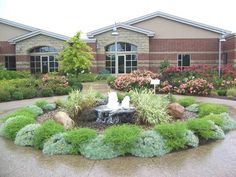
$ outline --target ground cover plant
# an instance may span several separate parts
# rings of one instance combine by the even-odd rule
[[[184,98],[180,98],[178,101],[179,104],[185,107],[187,107],[195,103],[196,103],[196,101],[194,97],[182,97]]]
[[[215,114],[219,114],[224,112],[228,112],[228,108],[222,105],[210,103],[203,103],[201,104],[200,104],[198,109],[199,111],[199,115],[200,117],[211,114],[211,113]]]

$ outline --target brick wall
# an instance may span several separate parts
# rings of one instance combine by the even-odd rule
[[[16,58],[16,70],[23,70],[30,71],[30,56],[28,55],[17,55]]]
[[[0,54],[15,54],[15,45],[13,45],[6,41],[0,41]]]
[[[236,36],[234,35],[229,37],[228,37],[224,43],[223,41],[223,48],[222,46],[223,53],[227,53],[228,59],[228,63],[235,64],[236,62]]]

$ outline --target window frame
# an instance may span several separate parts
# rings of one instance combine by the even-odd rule
[[[179,68],[180,66],[182,70],[183,67],[187,67],[191,66],[191,58],[192,58],[191,54],[185,53],[183,54],[182,52],[181,54],[177,54],[177,65]],[[183,60],[185,55],[188,55],[189,57],[189,66],[183,66],[183,62],[184,64]],[[179,65],[179,60],[181,63],[181,65]],[[179,56],[181,56],[181,59],[179,59]]]
[[[4,57],[5,61],[4,60],[5,68],[8,70],[16,70],[16,56],[11,56],[13,55],[9,56],[6,56]],[[14,59],[14,65],[13,68],[10,64],[10,59],[14,58],[12,59]]]

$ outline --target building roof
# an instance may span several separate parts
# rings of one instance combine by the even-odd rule
[[[119,27],[135,31],[134,28],[138,28],[135,30],[139,30],[136,32],[141,32],[148,35],[149,36],[154,36],[155,33],[151,31],[144,29],[131,26],[140,22],[148,20],[156,17],[160,17],[174,21],[185,24],[195,27],[200,28],[206,30],[224,35],[226,34],[230,34],[232,32],[227,30],[215,27],[201,23],[193,21],[180,17],[179,17],[165,13],[158,11],[150,14],[149,14],[136,18],[132,19],[122,23],[120,23],[118,24],[122,26],[117,26],[118,29]],[[88,38],[90,38],[94,37],[94,35],[100,34],[107,31],[112,30],[113,25],[112,25],[87,33]],[[147,33],[144,33],[145,32]]]
[[[0,23],[1,23],[11,26],[15,27],[29,31],[33,31],[38,30],[40,29],[36,28],[30,26],[15,22],[11,21],[6,19],[0,18]]]
[[[126,29],[140,33],[144,34],[148,36],[154,36],[155,34],[155,32],[141,28],[132,26],[130,25],[128,25],[124,23],[117,23],[116,26],[117,28],[121,28]],[[92,31],[88,33],[87,34],[88,37],[91,38],[98,34],[99,34],[109,31],[113,29],[114,25],[111,25],[103,28],[101,28],[97,30]]]

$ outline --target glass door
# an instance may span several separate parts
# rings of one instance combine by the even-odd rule
[[[42,56],[41,59],[41,70],[43,74],[48,73],[48,65],[49,67],[48,62],[48,56]]]
[[[125,55],[118,55],[118,73],[121,74],[125,73]]]

